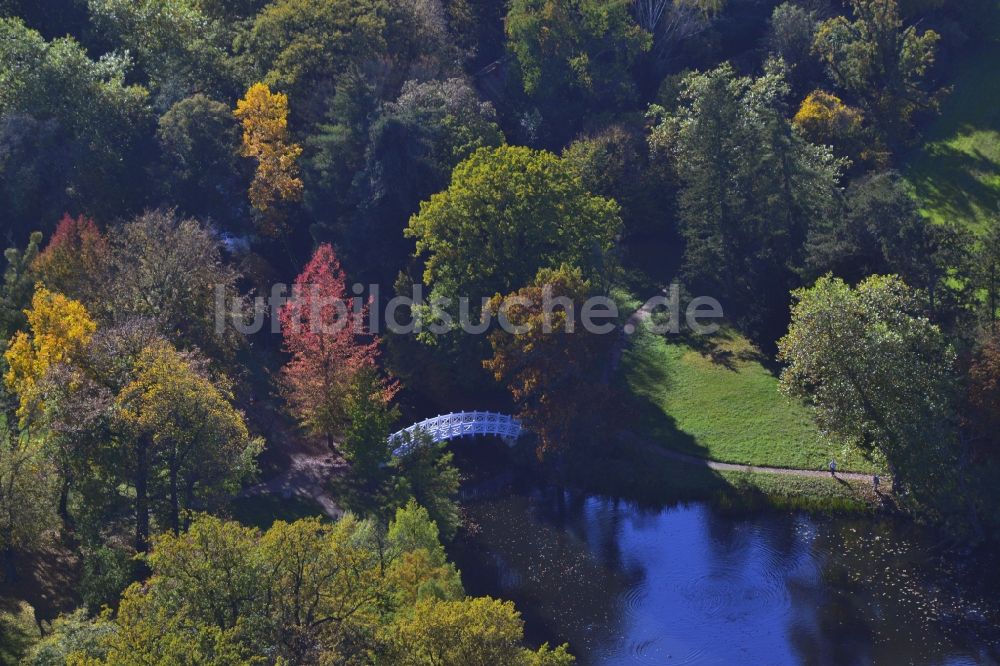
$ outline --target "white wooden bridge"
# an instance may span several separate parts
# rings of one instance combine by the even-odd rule
[[[435,443],[463,437],[486,436],[497,436],[512,445],[522,433],[523,427],[520,420],[512,416],[491,412],[472,411],[446,414],[424,420],[390,435],[389,442],[394,447],[393,455],[400,456],[407,454],[413,446],[420,445],[416,437],[418,431],[426,433]]]

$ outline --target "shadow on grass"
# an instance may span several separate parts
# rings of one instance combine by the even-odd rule
[[[664,412],[663,408],[655,402],[653,398],[633,390],[633,387],[656,387],[661,391],[669,392],[675,390],[675,383],[667,367],[654,363],[639,363],[630,368],[630,376],[628,384],[621,382],[618,388],[623,404],[622,419],[619,425],[624,432],[630,432],[647,439],[668,444],[669,448],[703,458],[709,458],[709,450],[699,443],[693,436],[679,428],[674,418]],[[652,392],[647,390],[641,392],[648,394]]]
[[[697,335],[687,331],[668,336],[668,344],[682,344],[690,348],[714,364],[734,372],[739,372],[739,364],[756,363],[763,367],[767,372],[776,377],[780,375],[783,366],[773,357],[761,351],[733,328],[727,326],[710,335]],[[733,345],[739,345],[739,349],[733,349]]]
[[[702,356],[710,361],[714,365],[719,366],[729,371],[734,373],[738,372],[737,362],[741,356],[732,350],[720,348],[718,341],[714,341],[704,336],[699,338],[691,336],[698,341],[695,348]]]
[[[948,219],[974,219],[986,211],[1000,210],[1000,188],[983,182],[981,176],[985,174],[1000,176],[997,163],[977,149],[970,153],[939,142],[933,146],[915,165],[910,175],[910,181],[923,206]]]
[[[615,439],[604,446],[568,461],[572,480],[588,491],[653,507],[661,507],[687,501],[709,501],[723,509],[759,510],[777,507],[823,511],[852,511],[863,508],[866,504],[856,484],[846,482],[842,485],[831,479],[803,478],[738,470],[718,471],[710,467],[710,451],[676,422],[657,402],[661,394],[679,390],[671,373],[671,365],[653,358],[644,359],[640,356],[624,366],[616,385],[623,402]],[[720,358],[719,363],[732,362],[745,354],[760,362],[753,350],[731,350],[731,355],[718,357],[738,336],[730,331],[722,334],[718,340],[693,337],[686,342],[708,358]],[[676,460],[666,453],[667,449],[692,456],[694,460]],[[641,337],[628,353],[643,354]]]
[[[984,39],[980,46],[955,63],[954,70],[957,75],[953,92],[945,103],[941,115],[929,128],[924,145],[915,149],[909,157],[908,179],[913,185],[923,207],[942,221],[965,221],[981,227],[983,215],[992,215],[1000,205],[1000,184],[984,182],[985,178],[1000,177],[1000,147],[983,134],[976,138],[976,133],[1000,132],[1000,80],[996,76],[996,69],[1000,61],[1000,35],[995,34],[993,39]]]
[[[83,603],[79,595],[80,563],[78,555],[57,538],[53,538],[31,552],[15,552],[13,565],[15,576],[12,580],[3,578],[0,573],[0,664],[15,664],[31,644],[39,638],[40,622],[50,622],[63,613],[71,612]]]
[[[707,460],[708,450],[697,442],[694,437],[678,428],[676,422],[648,397],[636,394],[621,380],[618,387],[622,402],[620,429],[614,441],[582,457],[575,457],[568,461],[568,474],[572,481],[587,491],[656,508],[694,500],[717,501],[732,494],[733,487],[719,474],[706,465],[682,464],[656,454],[650,447],[666,446]],[[668,368],[658,364],[642,363],[631,369],[630,381],[671,391],[673,383]]]
[[[634,503],[640,507],[656,510],[689,502],[706,502],[723,511],[741,514],[779,510],[799,510],[817,513],[870,513],[879,507],[891,511],[893,507],[890,503],[867,497],[864,484],[840,479],[804,478],[747,471],[717,471],[704,464],[676,460],[656,453],[650,445],[631,433],[622,433],[616,444],[583,462],[571,465],[568,476],[572,484],[587,492]]]

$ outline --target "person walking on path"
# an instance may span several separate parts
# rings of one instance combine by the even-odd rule
[[[872,477],[873,489],[876,495],[879,493],[880,478],[878,474],[876,472]]]
[[[829,468],[831,476],[835,477],[836,476],[837,464],[835,459],[831,460],[829,464]]]

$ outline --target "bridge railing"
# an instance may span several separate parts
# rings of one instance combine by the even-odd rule
[[[395,433],[389,437],[389,444],[394,447],[393,455],[399,456],[408,453],[411,448],[419,443],[417,439],[418,432],[426,433],[435,442],[445,441],[461,437],[488,436],[498,436],[511,443],[519,437],[523,428],[519,419],[505,414],[490,412],[473,411],[446,414],[423,420]]]

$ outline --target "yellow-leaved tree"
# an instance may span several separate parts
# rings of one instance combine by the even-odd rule
[[[830,143],[841,137],[860,132],[863,116],[860,110],[847,106],[837,96],[822,90],[816,90],[809,94],[802,103],[793,120],[794,124],[807,133],[809,139],[819,143]]]
[[[288,129],[288,96],[280,93],[272,93],[267,84],[257,83],[250,87],[243,99],[238,101],[234,114],[242,123],[243,134],[241,155],[257,160],[257,168],[249,189],[249,198],[253,207],[265,216],[266,225],[273,234],[278,228],[275,206],[281,202],[296,202],[302,199],[303,183],[299,176],[298,159],[302,152],[302,147],[291,141]]]
[[[4,377],[5,385],[19,397],[18,415],[24,427],[41,406],[42,397],[40,383],[50,368],[57,364],[71,361],[86,348],[96,330],[96,325],[82,303],[38,285],[33,296],[31,307],[26,313],[30,332],[20,332],[15,335],[5,355],[9,368]]]
[[[242,413],[232,406],[228,382],[221,378],[213,381],[191,356],[181,353],[164,340],[148,345],[140,354],[135,364],[132,381],[122,389],[115,401],[116,411],[130,436],[126,459],[131,461],[136,500],[137,550],[143,552],[149,533],[150,513],[178,534],[181,529],[181,513],[190,510],[214,509],[223,504],[256,469],[255,459],[264,441],[250,436]]]
[[[821,90],[815,90],[804,99],[793,119],[793,124],[800,129],[807,139],[816,144],[832,146],[837,153],[863,165],[883,165],[887,157],[885,150],[875,136],[865,130],[863,112],[859,109],[845,104],[837,95]]]

